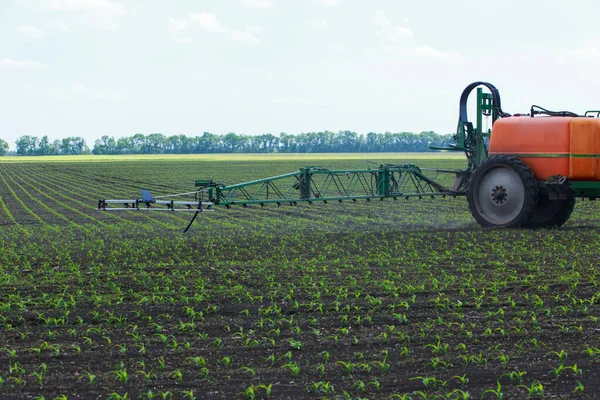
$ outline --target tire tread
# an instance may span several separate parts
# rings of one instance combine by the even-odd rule
[[[537,182],[533,173],[525,163],[517,157],[510,155],[495,155],[489,157],[476,168],[471,177],[467,193],[468,207],[473,216],[479,224],[485,227],[497,227],[516,228],[525,226],[529,220],[536,205],[538,200],[538,189]],[[498,225],[491,223],[481,216],[477,209],[475,202],[475,191],[481,175],[491,168],[497,166],[502,166],[511,168],[516,172],[523,182],[525,200],[521,211],[515,219],[506,224]]]

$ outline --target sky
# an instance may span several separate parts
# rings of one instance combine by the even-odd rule
[[[510,113],[527,112],[533,103],[547,108],[580,112],[600,108],[600,1],[586,0],[534,0],[483,2],[479,0],[163,0],[0,0],[0,136],[14,149],[16,139],[22,135],[47,136],[52,140],[69,136],[82,136],[90,146],[103,135],[118,137],[152,133],[198,135],[204,132],[251,134],[350,130],[363,134],[372,132],[455,132],[458,115],[458,100],[463,88],[473,81],[489,81],[499,89],[504,110]]]

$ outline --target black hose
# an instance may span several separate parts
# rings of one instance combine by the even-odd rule
[[[201,203],[200,201],[198,208],[198,209],[193,216],[188,224],[185,229],[180,232],[185,233],[189,230],[189,229],[198,215],[202,210],[201,209]]]
[[[542,114],[551,116],[568,117],[581,117],[581,116],[573,112],[567,111],[551,111],[544,108],[536,105],[532,105],[530,110],[531,116],[532,117],[537,114]],[[534,110],[537,108],[539,110]]]
[[[180,232],[185,233],[189,230],[189,229],[195,220],[198,215],[202,210],[203,195],[198,196],[198,193],[196,193],[196,197],[195,197],[198,202],[198,206],[196,211],[188,224],[185,229]]]
[[[477,81],[467,86],[463,91],[460,98],[459,107],[459,119],[458,123],[457,134],[459,133],[461,128],[463,124],[468,122],[467,107],[467,102],[470,92],[475,88],[481,85],[485,86],[491,91],[494,109],[497,113],[499,117],[507,117],[511,115],[504,112],[501,107],[501,100],[500,95],[498,90],[495,86],[490,83],[481,81]]]

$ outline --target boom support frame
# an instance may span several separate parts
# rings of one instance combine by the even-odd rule
[[[214,211],[213,205],[225,207],[259,205],[265,208],[268,204],[296,206],[300,203],[359,201],[365,201],[416,197],[463,196],[467,193],[458,183],[464,174],[464,170],[443,169],[422,169],[413,164],[380,164],[377,168],[361,169],[333,170],[317,166],[306,166],[295,172],[227,186],[214,181],[205,179],[196,181],[197,191],[170,196],[154,197],[146,190],[142,190],[142,199],[114,200],[98,200],[98,209],[105,211]],[[435,180],[442,174],[453,174],[457,177],[453,186],[448,187]],[[172,199],[183,195],[190,199],[176,200]]]
[[[377,169],[363,169],[333,170],[316,166],[303,167],[299,171],[229,186],[213,185],[209,188],[208,199],[216,205],[228,206],[237,205],[245,206],[255,204],[263,206],[273,203],[279,205],[285,204],[296,205],[300,202],[312,203],[317,202],[370,200],[374,199],[422,197],[427,196],[464,195],[461,191],[446,187],[424,173],[426,172],[460,174],[462,170],[422,169],[412,164],[380,164]],[[197,185],[206,187],[206,181],[199,181]]]

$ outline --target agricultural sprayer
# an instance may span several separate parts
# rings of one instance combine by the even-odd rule
[[[458,127],[454,139],[455,143],[446,148],[431,148],[437,150],[460,151],[465,153],[468,164],[466,169],[421,168],[412,164],[381,164],[374,168],[334,170],[313,166],[304,167],[295,172],[227,186],[212,180],[196,180],[194,191],[155,198],[146,190],[142,190],[142,197],[137,199],[103,199],[98,201],[98,209],[105,211],[186,211],[195,213],[184,231],[188,229],[200,213],[214,211],[216,205],[225,207],[274,204],[278,206],[320,202],[366,201],[431,196],[466,196],[469,209],[477,222],[486,227],[523,227],[536,228],[561,226],[568,220],[574,208],[576,197],[596,199],[600,192],[600,111],[588,111],[583,115],[565,111],[551,111],[534,105],[527,114],[510,115],[502,110],[499,91],[490,83],[474,82],[465,88],[460,98]],[[475,87],[477,91],[475,124],[469,121],[467,113],[467,100]],[[455,174],[452,186],[448,187],[435,180],[441,174]],[[484,128],[485,119],[491,120],[491,128]]]

